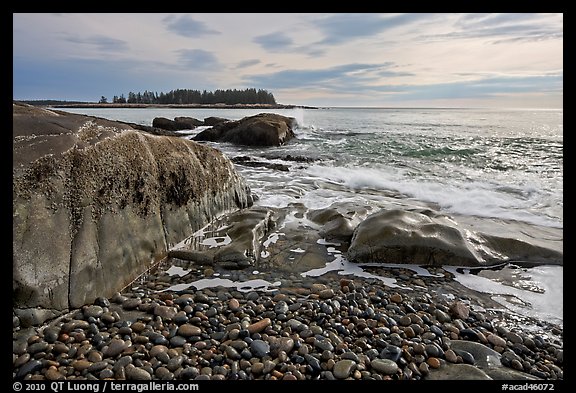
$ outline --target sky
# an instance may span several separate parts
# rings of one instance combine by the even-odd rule
[[[103,96],[112,101],[113,96],[148,90],[159,93],[177,89],[209,90],[258,88],[271,92],[278,103],[317,106],[563,108],[563,14],[504,13],[442,14],[414,13],[395,14],[317,13],[272,14],[206,13],[191,14],[149,13],[52,14],[14,13],[13,18],[13,100],[53,99],[97,102]]]

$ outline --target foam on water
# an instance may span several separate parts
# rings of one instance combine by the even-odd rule
[[[533,185],[528,185],[524,188],[499,185],[487,182],[469,181],[463,183],[458,180],[447,178],[441,183],[436,180],[427,180],[413,177],[408,171],[370,168],[329,167],[314,165],[306,169],[308,175],[330,180],[356,190],[369,189],[387,191],[391,190],[421,201],[435,203],[446,212],[474,216],[517,220],[532,224],[560,228],[564,227],[560,219],[530,212],[531,207],[545,202],[547,196],[539,193]]]
[[[177,284],[163,290],[161,292],[170,291],[183,291],[193,287],[199,290],[206,288],[212,288],[220,286],[228,288],[235,288],[239,291],[244,292],[249,292],[255,290],[268,292],[281,285],[281,281],[276,281],[272,283],[262,279],[255,279],[244,281],[233,281],[229,279],[216,277],[218,278],[205,278],[189,283]]]
[[[494,274],[490,278],[477,274],[471,274],[470,269],[446,266],[443,269],[453,274],[458,282],[471,289],[492,295],[492,299],[498,302],[510,310],[522,315],[548,321],[559,325],[563,325],[563,266],[540,266],[522,270],[522,278],[514,277],[510,280],[498,278],[498,274]]]

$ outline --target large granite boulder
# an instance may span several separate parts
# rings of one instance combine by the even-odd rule
[[[348,261],[364,263],[374,262],[387,263],[401,263],[425,265],[490,266],[512,261],[528,264],[563,264],[563,252],[537,245],[519,239],[476,232],[459,225],[450,217],[436,213],[430,210],[410,211],[398,209],[381,210],[369,216],[356,227],[347,254]]]
[[[52,110],[40,109],[14,102],[13,111],[13,300],[15,308],[41,307],[61,310],[86,304],[101,296],[110,296],[131,282],[156,262],[166,257],[168,249],[221,214],[251,205],[250,191],[230,161],[216,149],[180,138],[151,135],[137,131],[125,124],[98,118]]]
[[[235,121],[222,122],[209,129],[204,130],[195,136],[193,140],[202,141],[228,142],[240,145],[259,146],[279,146],[295,137],[292,127],[296,124],[296,120],[293,118],[271,113],[262,113],[257,115],[248,117]]]

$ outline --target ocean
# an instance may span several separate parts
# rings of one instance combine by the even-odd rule
[[[327,207],[334,202],[350,201],[380,208],[430,208],[455,218],[457,222],[488,233],[512,236],[559,250],[563,249],[563,111],[522,109],[347,108],[291,109],[280,110],[139,108],[135,109],[100,108],[66,108],[65,111],[148,125],[157,117],[189,116],[202,120],[210,115],[233,120],[263,112],[272,112],[293,117],[299,122],[295,130],[296,138],[283,146],[259,148],[209,143],[230,157],[248,156],[255,160],[286,165],[289,171],[279,171],[261,167],[236,166],[258,198],[257,205],[283,208],[297,202],[311,209]],[[507,307],[528,314],[562,323],[563,266],[545,266],[535,268],[522,268],[514,285],[500,277],[483,277],[479,274],[461,270],[453,272],[461,284],[491,293]],[[508,301],[510,296],[522,299],[522,290],[527,294],[523,302],[533,305],[522,311]],[[532,285],[517,285],[519,281]]]

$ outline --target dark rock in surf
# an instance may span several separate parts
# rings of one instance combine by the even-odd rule
[[[287,165],[276,163],[260,161],[253,160],[251,157],[243,156],[239,156],[232,158],[232,161],[237,164],[250,167],[262,167],[274,170],[285,171],[289,171],[289,167]]]
[[[153,118],[152,127],[172,131],[176,131],[190,129],[194,129],[198,125],[203,124],[196,119],[186,117],[178,117],[172,120],[162,117]]]
[[[240,120],[224,122],[201,132],[194,137],[194,140],[199,141],[228,142],[239,145],[258,146],[280,146],[295,137],[292,127],[296,124],[296,120],[293,118],[271,113],[262,113],[257,115],[244,118]]]
[[[208,126],[215,126],[222,123],[230,121],[229,119],[218,117],[208,117],[204,119],[203,125]]]

